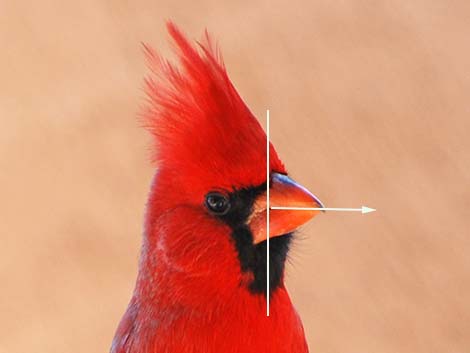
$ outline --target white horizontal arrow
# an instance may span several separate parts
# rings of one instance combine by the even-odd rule
[[[376,209],[363,206],[360,208],[326,208],[328,207],[323,208],[319,208],[297,207],[291,207],[275,206],[271,206],[270,209],[273,210],[306,210],[333,211],[354,212],[361,212],[362,214],[369,213],[376,211]]]

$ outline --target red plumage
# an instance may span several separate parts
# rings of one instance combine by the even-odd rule
[[[145,45],[145,51],[152,74],[145,82],[150,105],[144,113],[145,124],[155,137],[158,168],[148,200],[138,277],[134,293],[127,310],[117,330],[111,349],[111,353],[177,353],[286,352],[303,353],[308,351],[301,322],[293,307],[283,283],[271,295],[271,317],[266,317],[266,298],[264,294],[251,292],[246,285],[252,280],[253,274],[240,268],[240,260],[228,225],[212,218],[202,206],[208,190],[236,190],[266,183],[266,135],[229,80],[218,50],[206,32],[203,43],[193,46],[172,23],[168,23],[168,29],[176,45],[181,69],[167,62]],[[284,167],[271,145],[270,158],[272,172],[286,174]]]

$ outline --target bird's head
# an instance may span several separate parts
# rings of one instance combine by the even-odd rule
[[[266,136],[261,126],[240,97],[228,77],[217,48],[206,33],[204,42],[192,45],[171,22],[168,29],[176,45],[181,68],[172,65],[145,45],[145,51],[152,74],[145,82],[149,103],[144,115],[146,125],[153,135],[157,144],[155,158],[159,167],[151,190],[147,214],[142,266],[150,266],[154,269],[167,271],[167,280],[185,290],[194,284],[203,295],[232,295],[234,288],[241,288],[255,294],[266,294],[266,238],[270,236],[270,282],[272,291],[281,286],[285,260],[292,231],[316,215],[318,211],[292,211],[270,210],[269,235],[266,224],[266,189],[269,184],[271,206],[323,207],[318,199],[291,179],[272,145],[269,149],[269,180],[267,176]]]

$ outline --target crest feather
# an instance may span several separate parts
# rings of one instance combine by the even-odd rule
[[[166,27],[173,40],[179,61],[179,67],[159,55],[148,46],[144,44],[144,50],[151,73],[145,80],[145,89],[150,104],[144,113],[144,124],[155,137],[157,143],[156,158],[161,168],[169,167],[178,170],[180,174],[190,177],[196,176],[201,180],[222,180],[233,185],[263,181],[266,137],[262,128],[236,91],[227,74],[219,49],[206,30],[202,41],[191,44],[173,23],[169,22]],[[273,149],[271,158],[278,169],[283,169]],[[230,178],[226,173],[232,173]]]

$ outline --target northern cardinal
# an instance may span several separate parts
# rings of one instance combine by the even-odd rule
[[[201,43],[191,44],[173,23],[168,23],[168,30],[176,45],[180,69],[163,59],[148,47],[144,47],[152,74],[145,82],[149,105],[144,114],[146,125],[157,142],[155,158],[158,168],[151,187],[147,206],[138,275],[133,295],[112,342],[111,353],[233,353],[237,352],[270,353],[306,353],[308,349],[301,321],[292,304],[284,283],[284,264],[294,230],[316,215],[318,211],[296,211],[270,210],[270,293],[266,288],[266,189],[269,182],[270,205],[324,207],[316,197],[289,177],[274,148],[270,145],[270,175],[267,181],[266,136],[261,126],[240,97],[228,77],[218,49],[207,33]],[[270,317],[266,315],[266,297],[270,295]]]

